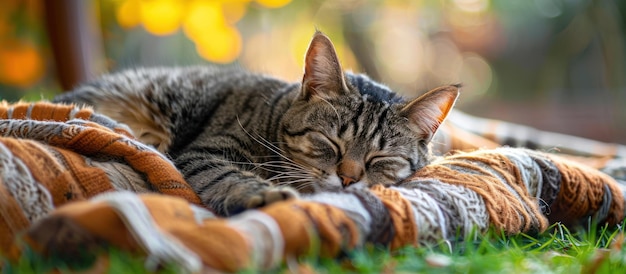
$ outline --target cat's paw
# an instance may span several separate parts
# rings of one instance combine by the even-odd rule
[[[271,187],[261,191],[249,198],[246,204],[246,208],[257,208],[265,206],[272,203],[286,200],[291,199],[295,199],[299,198],[298,192],[292,188],[288,187]]]

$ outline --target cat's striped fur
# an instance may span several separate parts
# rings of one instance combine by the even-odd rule
[[[288,83],[269,77],[234,69],[220,69],[207,67],[133,69],[104,76],[98,80],[79,87],[72,92],[57,97],[55,101],[87,104],[93,106],[95,110],[128,125],[142,142],[153,145],[169,156],[204,202],[220,215],[232,215],[245,209],[297,196],[295,189],[302,192],[328,191],[374,184],[395,184],[429,162],[428,142],[452,106],[458,95],[458,86],[449,86],[436,89],[417,99],[408,102],[385,87],[372,81],[365,76],[343,73],[330,40],[318,31],[314,36],[306,56],[305,74],[302,83]]]

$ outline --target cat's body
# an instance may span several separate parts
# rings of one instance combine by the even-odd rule
[[[416,100],[406,102],[386,88],[361,75],[343,74],[330,41],[320,33],[315,34],[308,53],[303,83],[289,83],[265,76],[234,69],[227,70],[207,67],[135,69],[109,75],[56,98],[56,102],[71,102],[90,105],[97,111],[129,125],[140,141],[153,145],[168,155],[203,201],[220,215],[232,215],[246,208],[255,207],[296,196],[295,188],[302,192],[331,191],[379,183],[389,185],[404,179],[429,161],[428,142],[458,96],[458,87],[451,86],[432,91]]]

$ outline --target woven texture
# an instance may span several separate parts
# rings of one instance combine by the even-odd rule
[[[216,218],[209,210],[199,205],[199,200],[166,157],[134,140],[126,127],[86,109],[43,103],[4,105],[0,109],[0,234],[0,251],[12,259],[19,258],[21,247],[16,242],[27,243],[38,252],[73,259],[80,252],[105,244],[146,255],[146,268],[154,268],[163,263],[175,263],[190,272],[211,271],[236,271],[246,269],[269,269],[290,258],[311,254],[332,258],[370,243],[394,249],[409,245],[429,245],[493,227],[509,234],[544,231],[550,223],[578,224],[589,219],[614,225],[624,219],[624,196],[621,186],[614,178],[589,166],[551,154],[516,148],[481,149],[468,152],[448,153],[398,185],[390,187],[375,186],[369,189],[349,189],[341,192],[316,194],[299,199],[277,203],[258,210],[250,210],[229,219]],[[469,143],[456,140],[462,150],[470,151]]]
[[[116,190],[129,190],[137,193],[148,192],[157,192],[182,197],[192,203],[199,203],[199,199],[191,189],[170,161],[153,149],[133,140],[129,129],[124,125],[117,123],[86,108],[80,109],[73,106],[55,105],[43,102],[30,104],[22,103],[10,105],[3,102],[0,106],[0,192],[2,196],[0,203],[0,215],[3,223],[0,227],[0,248],[7,250],[13,237],[28,227],[29,223],[36,221],[51,212],[54,208],[70,202],[84,200],[101,193]]]

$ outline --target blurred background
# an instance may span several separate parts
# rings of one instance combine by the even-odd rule
[[[415,96],[440,85],[462,83],[465,87],[456,107],[470,114],[520,123],[547,130],[576,135],[608,142],[626,143],[626,59],[625,54],[626,0],[537,0],[515,1],[471,0],[202,0],[47,0],[0,0],[0,98],[8,101],[47,99],[99,74],[137,66],[211,64],[240,66],[256,71],[273,74],[288,81],[301,80],[304,53],[315,29],[323,30],[333,41],[345,69],[364,73],[407,96]]]

